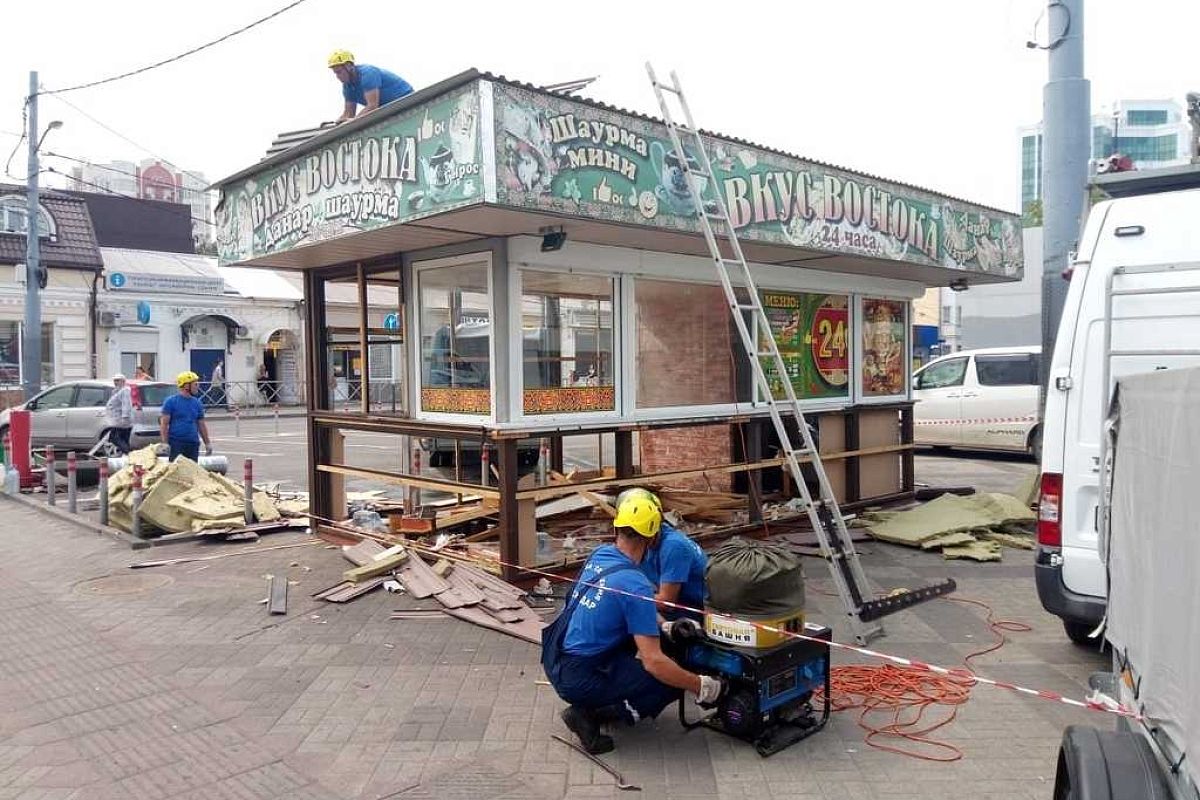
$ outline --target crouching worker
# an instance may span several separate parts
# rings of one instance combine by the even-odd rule
[[[629,496],[620,502],[614,522],[616,542],[599,547],[588,559],[562,613],[543,632],[542,663],[549,680],[561,698],[571,705],[560,716],[588,752],[597,754],[613,750],[613,739],[601,732],[601,723],[635,723],[643,718],[653,718],[688,690],[704,705],[716,704],[724,687],[718,678],[690,673],[666,656],[660,646],[660,624],[654,600],[656,588],[639,568],[661,527],[661,512],[656,504],[643,496]]]

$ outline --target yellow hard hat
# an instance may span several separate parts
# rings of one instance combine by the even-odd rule
[[[349,63],[354,63],[355,59],[352,53],[346,50],[339,49],[332,52],[328,59],[328,66],[331,68]]]
[[[662,504],[658,496],[649,490],[642,487],[632,487],[623,491],[617,496],[616,505],[618,508],[628,499],[634,497],[640,497],[648,500],[661,510]]]
[[[619,501],[617,509],[617,515],[613,523],[615,528],[629,527],[645,538],[653,538],[660,530],[662,519],[662,513],[657,503],[652,499],[653,495],[644,489],[640,493],[622,493],[628,495]]]
[[[177,386],[182,389],[185,386],[189,384],[200,380],[200,376],[194,372],[190,371],[185,371],[178,374],[176,380]]]

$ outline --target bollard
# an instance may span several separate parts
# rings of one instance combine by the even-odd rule
[[[140,508],[143,497],[143,489],[142,485],[143,475],[143,471],[141,467],[135,465],[133,469],[133,474],[131,482],[132,502],[131,532],[134,537],[141,538],[141,531]]]
[[[67,503],[68,512],[72,514],[77,514],[77,459],[75,451],[69,451],[67,457]]]
[[[99,521],[101,525],[107,526],[109,522],[108,495],[108,467],[107,460],[102,458],[99,462],[99,477],[98,490],[99,512]]]
[[[486,445],[481,445],[481,482],[484,487],[490,485],[490,459],[489,452]]]
[[[274,423],[274,432],[277,437],[280,433],[279,424],[279,406],[276,402],[273,407]]]
[[[248,458],[244,460],[244,519],[246,526],[254,523],[253,498],[253,472],[252,459]]]
[[[236,405],[233,409],[233,414],[235,421],[235,437],[240,438],[240,409]]]
[[[51,445],[46,447],[45,453],[46,487],[48,494],[48,501],[51,506],[56,505],[56,492],[57,476],[55,468],[55,455],[53,446]]]
[[[416,486],[409,486],[406,512],[411,515],[417,513],[417,509],[420,504],[420,489]],[[420,445],[413,446],[411,461],[411,468],[413,476],[418,477],[421,475],[421,465],[422,461],[421,456]]]

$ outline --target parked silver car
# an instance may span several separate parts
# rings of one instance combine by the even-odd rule
[[[51,445],[63,452],[73,450],[81,455],[97,444],[109,428],[105,405],[115,389],[110,381],[84,380],[59,384],[45,390],[19,407],[31,411],[32,433],[32,447],[39,448]],[[131,448],[136,449],[158,441],[161,407],[165,399],[177,391],[174,385],[162,382],[130,380],[134,409],[134,424],[130,439]],[[10,410],[0,411],[0,440],[9,426]]]

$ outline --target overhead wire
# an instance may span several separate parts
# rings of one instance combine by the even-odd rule
[[[28,180],[28,175],[24,178],[18,178],[11,173],[11,162],[21,145],[25,140],[27,134],[28,122],[28,114],[29,98],[26,96],[22,108],[22,132],[9,155],[6,161],[5,168],[5,175],[11,179],[18,181],[24,181]]]
[[[291,10],[309,0],[293,0],[293,2],[271,13],[220,37],[166,59],[161,60],[146,66],[109,77],[59,89],[42,90],[38,93],[57,96],[64,93],[82,90],[111,83],[144,73],[178,61],[212,47],[250,30]]]
[[[66,174],[51,167],[47,167],[42,171],[58,175],[80,184],[86,185],[99,190],[102,193],[131,199],[148,205],[166,213],[166,209],[162,208],[161,204],[168,201],[160,201],[114,192],[108,187]],[[193,221],[216,227],[216,222],[193,216],[189,213],[188,217]],[[174,204],[186,206],[185,204]]]
[[[144,145],[137,142],[96,117],[65,98],[54,95],[55,99],[71,108],[95,124],[129,144],[164,163],[173,167],[196,180],[207,185],[209,181],[203,175],[180,168],[172,161],[157,153]]]

